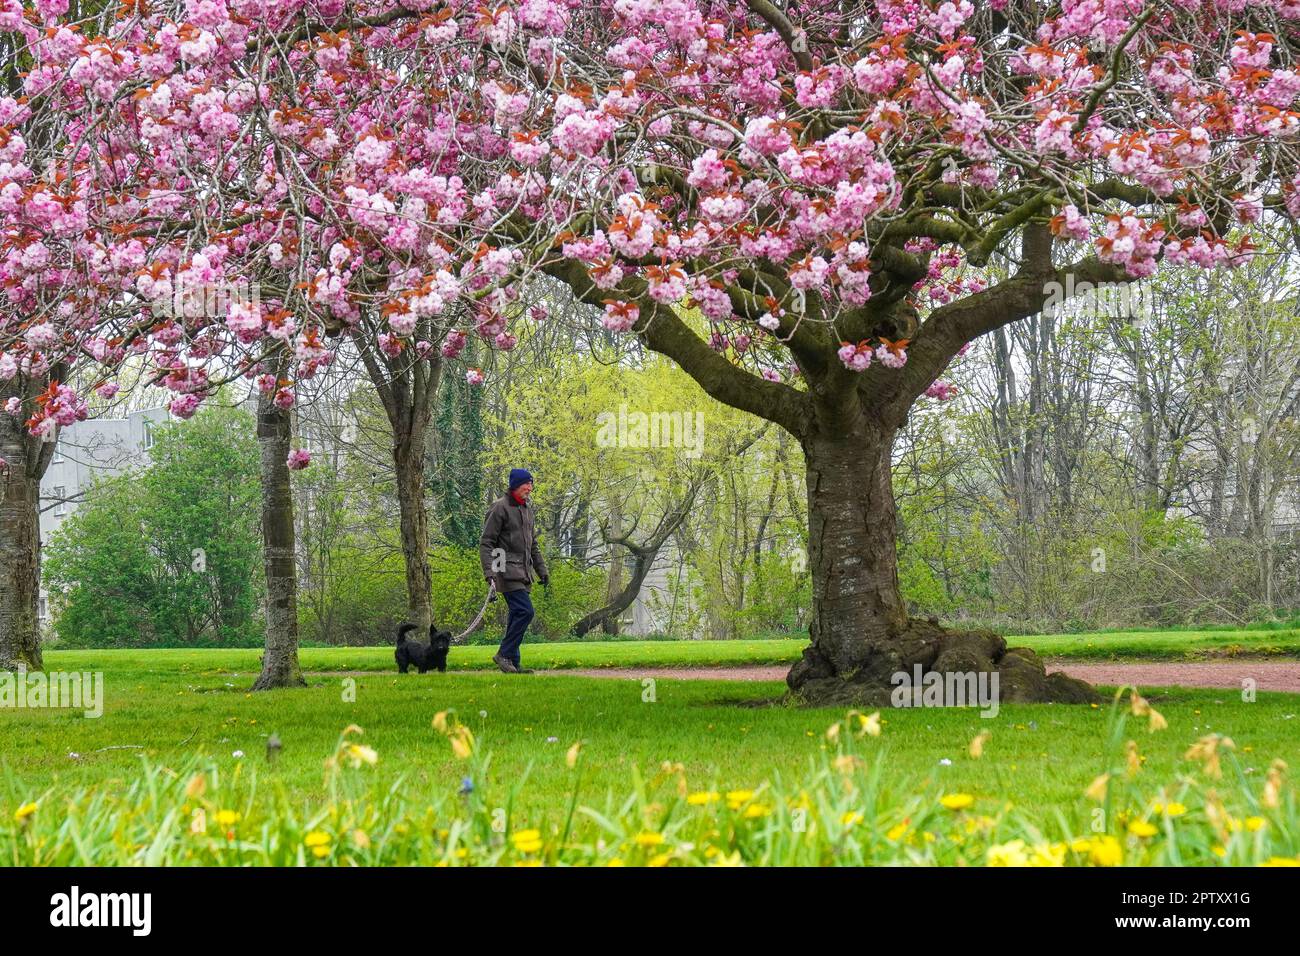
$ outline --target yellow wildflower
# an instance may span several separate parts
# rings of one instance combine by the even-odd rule
[[[517,831],[511,835],[511,840],[516,850],[523,853],[535,853],[541,849],[542,843],[540,830],[533,828]]]
[[[1090,842],[1089,851],[1089,860],[1093,865],[1110,867],[1119,865],[1122,861],[1123,855],[1122,846],[1115,837],[1108,835],[1095,838]]]
[[[974,804],[974,797],[966,793],[956,793],[954,794],[947,794],[940,798],[941,805],[950,810],[958,811],[968,808]]]
[[[1130,822],[1127,828],[1129,833],[1141,838],[1145,838],[1153,836],[1159,832],[1157,827],[1148,821],[1144,820],[1135,820]]]
[[[990,846],[987,851],[986,858],[989,866],[1006,867],[1017,867],[1029,865],[1029,858],[1025,850],[1025,842],[1019,838],[1004,844]]]
[[[304,844],[310,849],[316,858],[323,858],[329,854],[330,848],[331,836],[321,831],[312,831],[305,836],[304,840]]]
[[[1047,844],[1036,844],[1032,849],[1029,865],[1035,867],[1063,867],[1067,846],[1060,842]]]

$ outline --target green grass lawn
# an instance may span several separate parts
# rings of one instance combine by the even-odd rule
[[[462,775],[445,741],[429,728],[434,712],[454,708],[492,752],[494,770],[508,779],[530,772],[521,810],[532,819],[552,814],[570,783],[563,752],[575,741],[584,740],[590,768],[583,790],[590,796],[626,787],[634,767],[651,776],[663,761],[681,762],[692,787],[746,788],[776,774],[798,775],[825,744],[823,733],[840,712],[745,705],[778,699],[784,687],[778,682],[656,681],[654,703],[643,702],[644,685],[634,680],[476,673],[363,675],[355,678],[355,703],[343,699],[348,677],[313,675],[306,690],[248,694],[256,652],[141,651],[50,653],[51,670],[103,669],[106,683],[104,716],[94,720],[66,711],[0,711],[5,727],[4,768],[33,789],[121,781],[134,773],[142,752],[168,765],[200,751],[233,768],[240,750],[251,768],[264,765],[266,736],[274,731],[284,743],[274,777],[303,798],[322,796],[321,764],[347,724],[361,725],[387,776],[406,775],[416,787],[433,791],[458,787]],[[975,710],[887,710],[881,745],[889,751],[889,772],[913,778],[919,787],[963,789],[987,800],[1028,804],[1073,800],[1101,768],[1106,708],[1006,704],[995,719],[981,719]],[[1178,770],[1187,745],[1203,733],[1220,730],[1254,753],[1300,765],[1300,698],[1264,693],[1256,703],[1244,704],[1229,690],[1175,690],[1159,698],[1172,730],[1141,741],[1150,771],[1166,777]],[[539,666],[683,661],[663,651],[709,650],[708,645],[655,645],[587,645],[591,658],[575,654],[575,646],[534,648],[529,661]],[[307,666],[345,670],[379,662],[367,651],[304,651]],[[699,663],[755,659],[742,645],[684,658]],[[980,730],[992,731],[988,760],[965,759],[966,743]],[[458,654],[463,665],[477,648]]]
[[[1193,659],[1227,656],[1300,656],[1300,630],[1258,630],[1148,631],[1039,635],[1007,638],[1010,645],[1028,645],[1046,657],[1081,660],[1142,659],[1152,660]],[[793,663],[807,644],[805,638],[722,641],[607,641],[529,642],[524,645],[525,665],[540,669],[643,667],[706,667]],[[160,649],[156,650],[58,650],[46,652],[47,666],[52,669],[78,669],[129,670],[133,673],[186,674],[240,673],[242,679],[258,668],[260,649],[224,649],[216,650]],[[305,671],[391,671],[395,668],[391,646],[358,648],[303,648],[299,656]],[[452,650],[448,665],[455,670],[492,670],[492,646],[459,646]]]

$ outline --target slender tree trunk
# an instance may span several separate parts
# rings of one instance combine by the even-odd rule
[[[294,514],[287,458],[291,449],[292,427],[291,411],[280,409],[273,401],[274,392],[259,395],[258,430],[262,492],[262,524],[267,591],[266,596],[265,645],[261,673],[253,687],[254,691],[305,685],[298,660],[297,577]]]
[[[624,591],[624,564],[622,555],[612,542],[623,535],[622,501],[616,498],[611,504],[609,523],[610,532],[607,538],[607,552],[609,561],[606,594],[606,606],[613,606],[619,601],[619,595]],[[619,622],[617,614],[604,614],[600,620],[602,631],[609,635],[619,635]]]
[[[658,553],[658,547],[651,552],[636,553],[634,567],[629,582],[603,607],[590,613],[574,624],[571,630],[574,636],[582,637],[599,625],[608,633],[617,633],[618,619],[635,601]]]
[[[20,419],[0,413],[0,485],[0,670],[13,670],[21,666],[34,671],[43,667],[38,616],[40,575],[39,484],[50,456],[43,453],[43,443],[29,438]],[[0,393],[0,400],[15,393],[10,389]]]
[[[440,381],[441,359],[436,351],[427,358],[413,361],[403,358],[398,366],[388,362],[360,334],[353,334],[367,372],[377,391],[392,431],[395,480],[400,512],[400,531],[408,594],[408,620],[422,630],[427,630],[431,622],[431,570],[428,554],[428,518],[425,497],[425,475],[433,409]]]
[[[408,600],[408,620],[415,625],[420,633],[427,631],[432,621],[431,594],[432,586],[431,567],[428,554],[428,517],[425,496],[425,453],[423,441],[395,441],[393,451],[397,492],[399,504],[401,542],[405,565]]]

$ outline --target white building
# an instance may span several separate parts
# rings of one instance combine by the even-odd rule
[[[41,483],[40,530],[42,543],[48,541],[52,533],[79,507],[87,490],[96,480],[146,465],[155,429],[170,420],[167,408],[159,407],[130,413],[122,419],[93,419],[61,428],[54,455]],[[42,623],[49,619],[46,592],[42,589],[40,597],[40,618]]]

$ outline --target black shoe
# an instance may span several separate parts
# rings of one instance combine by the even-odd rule
[[[524,674],[531,674],[535,673],[535,669],[519,667],[517,669],[517,673]]]
[[[502,673],[510,674],[519,673],[518,669],[510,660],[503,658],[500,653],[493,655],[492,659]]]

